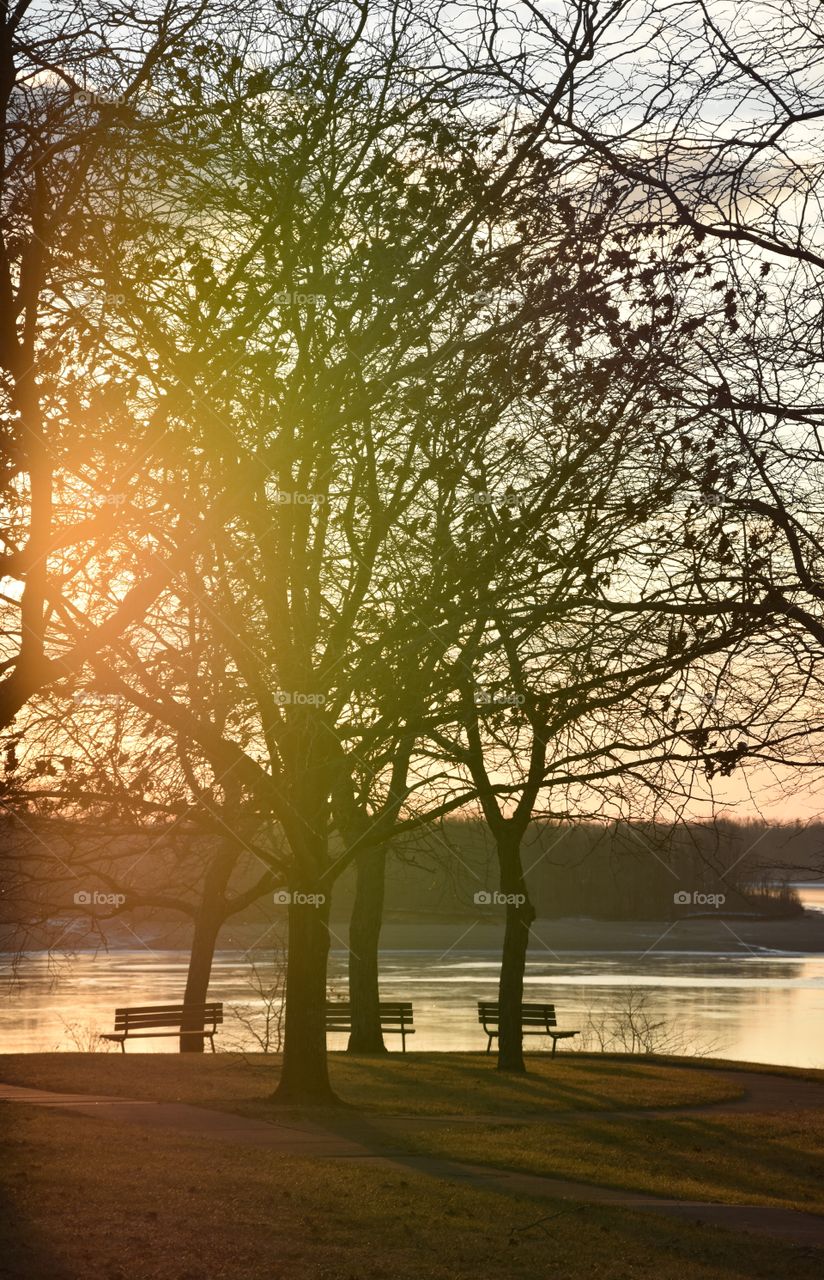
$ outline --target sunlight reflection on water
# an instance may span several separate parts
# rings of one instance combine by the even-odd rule
[[[679,1028],[693,1045],[714,1045],[717,1057],[824,1067],[824,956],[659,954],[645,958],[617,953],[594,955],[577,952],[558,956],[531,955],[526,977],[529,998],[556,1001],[560,1026],[573,1029],[620,1008],[628,987],[643,988],[649,993],[653,1015]],[[113,951],[108,953],[79,953],[55,970],[46,955],[34,952],[23,960],[18,983],[9,989],[0,1017],[0,1050],[4,1052],[68,1050],[85,1044],[88,1029],[111,1030],[114,1006],[179,1001],[184,986],[186,952]],[[385,998],[411,998],[415,1004],[415,1050],[480,1050],[486,1046],[473,1002],[496,994],[498,957],[490,952],[449,953],[445,958],[434,952],[396,951],[383,953],[381,987]],[[239,952],[220,952],[216,957],[209,997],[227,1005],[227,1023],[217,1043],[236,1045],[239,1028],[233,1024],[230,1006],[255,1003],[248,985],[248,960]],[[345,992],[345,952],[334,952],[330,962],[330,989]],[[174,1052],[175,1039],[140,1041],[141,1051]],[[343,1038],[334,1038],[331,1047],[345,1047]],[[77,1028],[74,1042],[65,1025]]]

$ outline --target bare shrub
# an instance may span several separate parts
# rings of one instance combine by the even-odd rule
[[[76,1051],[84,1053],[106,1053],[112,1049],[114,1042],[105,1039],[103,1034],[95,1023],[89,1023],[69,1022],[61,1017],[65,1037],[74,1047]]]
[[[249,1051],[275,1054],[282,1050],[284,1027],[287,949],[284,941],[280,938],[274,946],[270,962],[261,968],[255,961],[251,963],[248,985],[255,997],[252,1002],[239,1005],[230,1005],[229,1009],[243,1033],[233,1041],[225,1041],[225,1049],[232,1051]]]
[[[706,1057],[715,1055],[722,1046],[716,1041],[701,1043],[695,1041],[688,1032],[673,1024],[672,1020],[656,1015],[654,1008],[654,993],[644,987],[627,987],[619,998],[621,1002],[609,1012],[598,1015],[590,1013],[575,1046],[578,1051],[585,1052],[595,1051],[649,1055],[668,1055]]]

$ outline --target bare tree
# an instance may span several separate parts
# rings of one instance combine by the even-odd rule
[[[2,857],[7,909],[16,913],[16,939],[7,934],[5,947],[23,949],[32,935],[54,947],[67,935],[75,946],[81,934],[106,946],[110,924],[123,924],[140,944],[147,923],[181,916],[191,930],[189,962],[183,1003],[195,1007],[205,1004],[216,945],[225,923],[266,898],[271,906],[273,890],[283,882],[283,863],[265,819],[243,807],[232,778],[217,779],[207,760],[160,730],[121,698],[90,686],[74,689],[71,699],[40,695],[28,707],[26,733],[0,787],[3,803],[15,816],[7,828]],[[204,668],[197,668],[198,640],[190,630],[189,671],[198,677],[198,696],[205,696]],[[196,1036],[181,1037],[181,1051],[203,1052],[203,1044]],[[55,916],[65,922],[56,940],[48,923]],[[220,705],[221,691],[214,688],[210,704]]]
[[[291,851],[289,971],[284,1066],[278,1097],[329,1099],[324,1020],[329,891],[335,875],[363,848],[364,832],[330,847],[331,805],[360,771],[359,746],[380,728],[387,744],[404,741],[395,690],[382,685],[378,672],[391,670],[384,639],[410,618],[408,582],[399,600],[393,566],[412,560],[405,548],[421,535],[439,487],[455,486],[478,430],[490,430],[513,395],[524,395],[539,376],[543,311],[536,297],[480,321],[478,292],[505,279],[514,259],[506,202],[535,156],[538,123],[524,135],[503,106],[480,115],[482,85],[470,75],[456,85],[449,69],[422,72],[434,45],[412,12],[388,5],[384,25],[310,6],[292,26],[282,17],[288,55],[266,77],[259,95],[228,116],[224,105],[250,71],[219,55],[213,60],[212,115],[200,115],[173,181],[199,220],[180,228],[161,211],[151,222],[163,273],[148,280],[144,247],[118,264],[128,305],[119,312],[140,333],[138,367],[159,383],[189,368],[188,393],[169,397],[167,451],[144,483],[158,488],[153,538],[178,556],[190,534],[192,510],[226,511],[238,476],[249,486],[206,553],[197,552],[143,627],[118,644],[110,678],[135,705],[205,752],[220,775],[232,773],[247,802],[273,814]],[[198,601],[214,627],[234,689],[232,716],[218,724],[211,708],[182,699],[171,672],[181,656],[178,639],[169,640],[169,611],[182,591]],[[210,334],[210,356],[191,362],[189,332]],[[404,784],[393,786],[383,825],[391,822]]]
[[[745,699],[717,733],[669,714],[668,701],[688,670],[707,680],[777,613],[762,606],[763,546],[732,545],[709,498],[737,477],[717,421],[737,400],[689,401],[713,367],[710,261],[700,237],[759,250],[764,229],[728,218],[732,167],[712,186],[696,186],[681,145],[716,79],[685,60],[696,42],[722,58],[721,83],[750,83],[707,15],[691,26],[690,8],[565,0],[554,17],[531,5],[481,8],[469,30],[440,5],[385,3],[342,10],[311,0],[242,14],[151,81],[150,112],[137,100],[122,125],[141,140],[113,187],[96,185],[80,260],[111,284],[105,327],[95,324],[83,388],[105,373],[106,393],[78,392],[83,412],[112,412],[104,449],[93,442],[95,478],[112,465],[130,490],[117,507],[116,538],[75,556],[55,582],[48,581],[46,487],[19,488],[12,555],[33,520],[17,647],[10,660],[17,708],[43,681],[89,674],[177,744],[193,794],[209,786],[224,826],[237,814],[271,825],[291,899],[284,1057],[278,1100],[330,1102],[324,1019],[331,887],[347,864],[358,862],[364,970],[352,976],[363,1014],[352,1042],[377,1044],[377,950],[383,846],[394,836],[479,799],[499,848],[504,892],[512,899],[502,980],[501,1066],[521,1070],[520,984],[530,914],[519,847],[541,795],[582,785],[657,785],[662,767],[730,770],[751,749],[738,741]],[[808,240],[771,229],[766,240],[774,253],[815,265]],[[715,299],[723,333],[736,319],[736,294]],[[71,356],[86,351],[88,321],[64,335]],[[744,479],[757,467],[757,452],[736,454]],[[231,866],[215,867],[215,897],[224,894]]]
[[[636,189],[639,217],[650,216],[670,230],[685,226],[698,235],[820,268],[823,264],[820,136],[824,119],[824,79],[821,68],[822,25],[820,8],[811,0],[788,0],[744,11],[716,0],[659,5],[652,0],[562,0],[549,11],[528,1],[493,10],[500,20],[485,27],[489,72],[516,91],[520,101],[545,118],[554,148],[578,156],[580,174],[604,164]],[[555,97],[558,65],[570,68],[560,100]]]
[[[113,264],[124,247],[123,207],[151,202],[143,161],[165,131],[181,129],[181,120],[156,112],[158,89],[192,75],[193,49],[219,29],[228,10],[241,22],[242,6],[220,6],[197,0],[144,0],[127,8],[102,0],[41,6],[24,1],[0,6],[0,103],[4,151],[0,196],[0,402],[3,414],[3,468],[0,484],[4,513],[0,559],[3,577],[0,725],[9,726],[32,693],[79,670],[134,622],[179,566],[159,558],[113,580],[108,569],[127,555],[124,533],[146,522],[140,490],[144,469],[165,429],[164,388],[145,379],[138,386],[118,347],[116,313],[123,296]]]

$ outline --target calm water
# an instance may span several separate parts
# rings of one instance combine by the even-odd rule
[[[526,978],[527,998],[555,1001],[560,1025],[571,1029],[601,1026],[620,1015],[629,1000],[643,999],[648,1016],[680,1039],[673,1051],[711,1050],[718,1057],[824,1068],[824,956],[777,952],[711,955],[657,950],[640,959],[637,954],[567,952],[551,958],[545,953],[529,956]],[[114,1006],[180,1001],[185,984],[186,952],[137,950],[80,953],[57,964],[45,953],[31,953],[21,961],[14,976],[8,964],[0,1016],[0,1052],[61,1051],[91,1047],[96,1033],[111,1030]],[[468,1050],[485,1048],[486,1040],[477,1022],[475,1001],[496,995],[498,954],[491,952],[384,951],[381,986],[384,998],[411,998],[415,1005],[416,1034],[412,1044],[416,1050]],[[232,1012],[238,1008],[260,1020],[263,1004],[250,985],[248,953],[224,951],[216,956],[209,996],[225,1003],[226,1024],[217,1042],[224,1048],[256,1047]],[[330,957],[330,989],[346,994],[346,954],[339,950]],[[806,909],[824,912],[824,884],[798,886]],[[139,1047],[150,1052],[175,1052],[175,1039],[144,1040]],[[345,1047],[341,1036],[331,1041],[333,1047]],[[599,1047],[590,1032],[590,1048]]]
[[[593,957],[577,952],[549,960],[537,955],[529,960],[527,976],[528,998],[555,1000],[561,1026],[583,1029],[589,1017],[597,1022],[624,1007],[628,988],[645,991],[651,1015],[680,1032],[688,1046],[714,1046],[715,1056],[824,1068],[824,956],[660,954],[640,962],[637,956],[613,954]],[[0,1052],[67,1050],[88,1046],[88,1032],[111,1030],[114,1006],[180,1000],[187,956],[180,952],[121,951],[107,954],[80,953],[56,973],[44,954],[30,955],[21,966],[19,983],[6,992],[0,1016]],[[412,1044],[416,1050],[482,1049],[486,1041],[476,1021],[475,1000],[496,994],[497,956],[482,951],[439,957],[431,952],[392,952],[383,956],[382,991],[386,998],[412,997],[418,1031]],[[254,1005],[255,996],[248,986],[248,962],[238,953],[222,952],[217,957],[210,994],[227,1005],[227,1023],[218,1041],[226,1048],[238,1046],[243,1030],[231,1016],[230,1005]],[[332,955],[330,986],[345,990],[345,954]],[[175,1051],[175,1040],[143,1040],[143,1051]],[[332,1047],[345,1047],[342,1037]]]

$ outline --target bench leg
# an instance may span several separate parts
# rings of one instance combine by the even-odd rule
[[[554,1035],[552,1038],[553,1043],[552,1052],[551,1056],[555,1056],[557,1045],[557,1039]]]
[[[124,1055],[125,1053],[125,1036],[120,1042],[121,1051]]]
[[[215,1053],[214,1038],[214,1034],[213,1032],[210,1036],[211,1049],[212,1053]]]
[[[491,1051],[493,1037],[491,1034],[487,1033],[488,1035],[488,1042],[486,1052],[488,1055]]]

